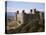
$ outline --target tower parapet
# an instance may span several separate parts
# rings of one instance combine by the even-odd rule
[[[17,9],[17,14],[19,14],[19,11]]]
[[[32,9],[30,9],[31,15],[32,13]]]
[[[23,15],[25,12],[25,10],[22,10]]]

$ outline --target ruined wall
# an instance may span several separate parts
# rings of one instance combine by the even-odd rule
[[[22,24],[23,24],[23,13],[19,13],[19,11],[17,11],[16,16],[16,22],[18,25],[18,26]]]
[[[22,24],[17,28],[13,30],[14,31],[10,33],[16,33],[20,32],[18,33],[22,32],[20,33],[24,32],[22,33],[26,32],[30,33],[28,32],[44,32],[44,12],[43,14],[39,12],[41,11],[36,11],[36,9],[34,9],[34,14],[33,12],[32,14],[33,11],[31,10],[30,9],[31,14],[24,13],[26,12],[23,10],[22,13],[19,13],[17,10],[16,19],[17,23],[21,24],[20,23]],[[41,14],[41,15],[40,16],[40,14]]]
[[[16,31],[13,32],[43,32],[44,31],[44,22],[42,26],[42,22],[41,22],[40,14],[39,14],[40,12],[35,10],[34,12],[35,12],[35,14],[26,14],[26,13],[23,13],[23,24],[21,26],[19,26],[19,28],[16,29]],[[43,17],[42,17],[43,15],[41,16],[42,18],[43,19]],[[42,21],[43,21],[43,20]]]

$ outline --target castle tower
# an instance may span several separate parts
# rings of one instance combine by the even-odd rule
[[[36,9],[34,9],[34,13],[36,13]]]
[[[34,12],[36,12],[36,9],[34,9]]]
[[[19,11],[17,9],[16,18],[16,22],[17,20],[17,14],[19,14]]]
[[[32,13],[32,9],[30,9],[31,15]]]
[[[36,9],[30,9],[31,14],[35,14],[36,13]]]
[[[17,14],[19,14],[19,11],[17,9]]]
[[[23,14],[21,12],[20,14],[18,10],[16,16],[17,21],[16,19],[18,25],[24,24],[23,23]]]
[[[26,10],[22,10],[22,14],[24,15],[25,11]]]

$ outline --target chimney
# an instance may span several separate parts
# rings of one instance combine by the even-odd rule
[[[32,13],[32,9],[30,9],[31,15]]]
[[[17,14],[19,14],[19,11],[17,9]]]

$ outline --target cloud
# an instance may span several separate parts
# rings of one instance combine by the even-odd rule
[[[9,7],[7,8],[7,12],[16,12],[18,9],[21,14],[22,10],[25,10],[26,13],[30,13],[30,9],[26,9],[20,8],[22,9],[18,8],[15,8],[11,7],[13,8]],[[37,9],[35,10],[42,11],[44,12],[44,9]],[[33,9],[33,8],[32,7],[32,9]]]

